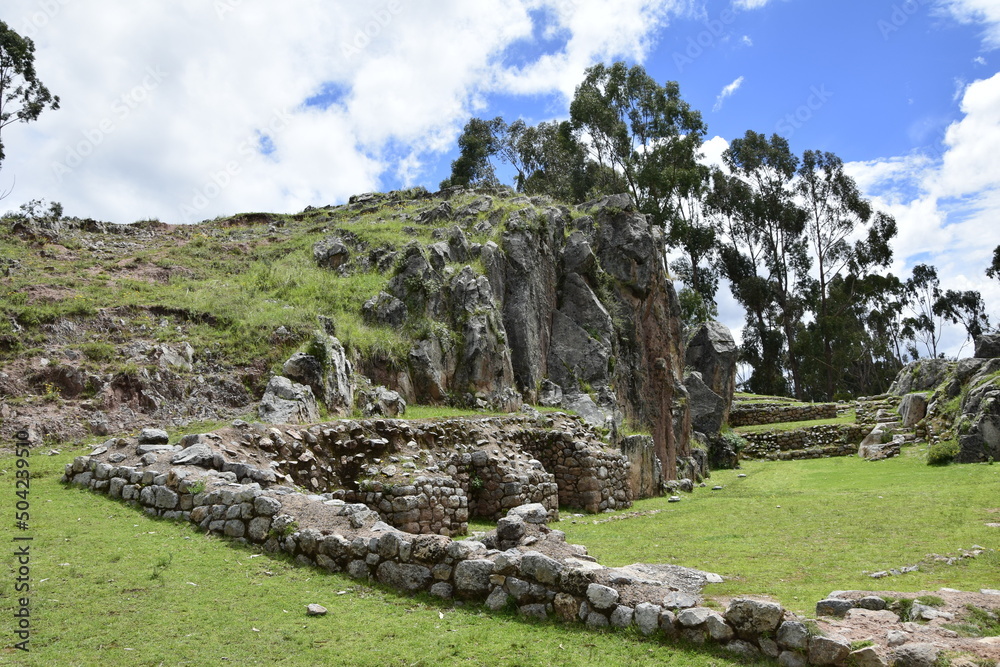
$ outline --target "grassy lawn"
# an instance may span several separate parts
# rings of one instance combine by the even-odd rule
[[[72,453],[51,457],[35,454],[32,463],[32,652],[26,655],[12,650],[13,560],[7,549],[0,584],[3,643],[0,664],[48,665],[131,664],[539,665],[663,664],[705,666],[739,664],[718,652],[668,645],[627,632],[592,633],[575,626],[524,621],[510,616],[486,614],[478,605],[460,607],[423,597],[408,598],[237,547],[183,525],[154,520],[126,506],[92,493],[62,487],[57,479]],[[954,553],[975,544],[1000,550],[1000,530],[984,526],[1000,511],[1000,465],[928,467],[919,448],[911,447],[899,458],[876,464],[845,458],[792,462],[749,462],[742,471],[713,472],[711,483],[724,485],[724,490],[699,489],[675,505],[658,498],[637,503],[630,511],[660,509],[658,514],[595,525],[595,516],[576,517],[564,509],[559,527],[604,563],[671,562],[718,572],[729,580],[706,590],[709,595],[767,594],[796,611],[811,613],[816,601],[835,589],[935,590],[943,586],[967,590],[1000,587],[1000,555],[991,552],[954,566],[938,565],[876,582],[863,573],[918,563],[927,553]],[[13,499],[13,460],[0,458],[0,492]],[[331,611],[323,618],[306,618],[303,607],[315,601]],[[12,517],[5,517],[0,537],[10,545]]]
[[[221,538],[208,537],[185,525],[151,519],[129,507],[93,493],[63,487],[57,480],[71,453],[54,456],[33,455],[31,497],[32,540],[31,653],[13,650],[14,558],[5,548],[0,586],[0,664],[35,665],[285,664],[290,665],[581,665],[673,665],[704,667],[742,664],[716,650],[688,648],[645,639],[633,632],[589,632],[578,626],[531,622],[504,615],[489,614],[477,605],[459,607],[425,597],[407,598],[337,575],[330,575],[231,545]],[[0,457],[0,491],[4,516],[0,539],[11,545],[14,501],[13,459]],[[307,618],[304,605],[319,602],[331,611],[325,618]]]
[[[811,614],[817,601],[836,589],[920,591],[949,587],[964,590],[1000,587],[1000,553],[995,551],[953,566],[921,564],[921,571],[875,581],[864,573],[916,564],[930,553],[955,554],[976,544],[994,550],[1000,549],[1000,529],[985,526],[1000,517],[1000,465],[953,465],[940,468],[926,465],[922,446],[906,447],[901,457],[878,463],[866,463],[855,457],[786,462],[745,462],[741,471],[714,471],[708,486],[723,485],[723,490],[699,489],[675,505],[658,498],[639,502],[629,511],[662,510],[654,515],[594,525],[592,517],[572,518],[559,524],[569,541],[583,544],[605,565],[622,565],[637,562],[667,562],[714,571],[727,578],[726,583],[707,587],[707,595],[759,594],[772,596],[791,609]]]

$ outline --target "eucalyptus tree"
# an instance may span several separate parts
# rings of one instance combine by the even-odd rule
[[[782,388],[775,375],[786,369],[791,377],[793,394],[802,396],[802,385],[796,338],[807,305],[804,294],[810,263],[805,236],[807,214],[796,203],[792,186],[799,160],[791,153],[787,140],[775,134],[769,137],[749,130],[743,137],[733,140],[723,155],[723,161],[732,175],[722,187],[725,212],[720,216],[722,236],[720,251],[722,269],[733,289],[734,296],[747,310],[747,321],[755,330],[750,337],[745,337],[745,355],[761,365],[754,367],[755,374],[768,379],[757,384],[774,392]]]
[[[932,310],[934,315],[941,317],[954,324],[961,324],[965,330],[969,340],[975,340],[990,329],[989,319],[985,311],[985,304],[980,293],[974,290],[959,291],[950,289],[945,291],[933,305]]]
[[[935,313],[935,306],[943,297],[937,272],[934,266],[921,263],[914,266],[911,277],[905,283],[906,303],[911,314],[902,322],[915,341],[922,342],[930,357],[938,357],[937,347],[942,333],[943,315],[939,309]],[[911,349],[912,356],[919,357],[919,351],[914,343]]]
[[[698,160],[706,128],[698,111],[692,109],[681,97],[678,83],[670,80],[661,86],[639,65],[628,68],[620,61],[608,66],[598,64],[586,70],[584,81],[577,87],[570,108],[570,121],[581,144],[586,147],[588,158],[598,166],[599,181],[595,185],[605,192],[629,192],[641,211],[650,215],[654,224],[662,225],[667,231],[678,215],[679,200],[689,195],[704,178]]]
[[[9,125],[16,122],[26,123],[35,121],[46,108],[54,110],[59,109],[59,98],[51,94],[38,78],[34,66],[34,42],[29,38],[21,36],[0,20],[0,132]],[[0,138],[0,164],[5,157],[3,142]]]
[[[803,364],[821,365],[826,398],[832,398],[845,369],[843,363],[835,362],[834,345],[844,345],[848,325],[857,324],[856,317],[845,312],[870,299],[872,288],[881,281],[866,280],[872,270],[887,267],[892,259],[891,241],[898,231],[892,216],[874,210],[869,200],[863,197],[854,179],[845,173],[842,160],[833,153],[806,150],[798,170],[795,189],[800,205],[807,215],[806,236],[815,271],[808,287],[808,302],[813,304],[814,319],[810,327],[818,336],[821,349],[820,355],[804,353]],[[838,285],[842,292],[836,300],[831,299],[831,286],[836,278],[843,278]]]
[[[451,164],[452,171],[450,177],[441,183],[442,188],[457,186],[468,187],[499,185],[492,160],[498,155],[507,132],[507,125],[503,118],[499,116],[491,120],[472,118],[467,122],[458,140],[459,155]]]

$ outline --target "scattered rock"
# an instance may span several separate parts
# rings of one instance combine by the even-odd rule
[[[321,605],[317,604],[308,604],[307,607],[307,616],[323,616],[329,613],[327,609]]]

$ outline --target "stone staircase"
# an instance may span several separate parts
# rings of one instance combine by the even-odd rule
[[[903,445],[917,441],[922,436],[915,428],[925,415],[927,407],[926,400],[918,394],[908,395],[901,401],[898,397],[885,394],[879,396],[859,398],[854,404],[859,423],[873,423],[871,429],[861,442],[857,452],[862,458],[874,461],[898,456]]]

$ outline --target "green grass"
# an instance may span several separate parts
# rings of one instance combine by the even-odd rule
[[[791,397],[756,394],[745,392],[734,392],[734,401],[758,404],[766,404],[770,403],[785,404],[796,404],[801,402],[796,399]]]
[[[745,664],[712,649],[685,647],[642,638],[634,632],[589,632],[580,626],[533,622],[491,613],[476,605],[459,606],[425,597],[411,598],[264,555],[200,533],[187,525],[151,519],[131,508],[88,491],[66,488],[57,482],[63,466],[74,453],[51,457],[32,456],[32,536],[31,653],[25,654],[12,649],[13,556],[5,549],[0,587],[0,633],[3,637],[0,664],[35,665],[181,664],[380,665],[674,665],[701,667]],[[13,459],[0,457],[0,492],[13,497]],[[308,603],[322,603],[331,613],[312,619],[304,614]],[[10,516],[4,518],[0,538],[11,544]]]
[[[914,592],[949,587],[968,591],[996,585],[1000,554],[995,550],[953,566],[923,563],[919,572],[876,581],[864,574],[916,564],[930,553],[954,554],[975,544],[994,550],[1000,549],[1000,531],[984,525],[992,519],[988,510],[1000,507],[1000,467],[983,465],[927,467],[919,447],[908,447],[901,457],[874,464],[852,457],[785,462],[745,462],[741,471],[713,471],[710,485],[723,485],[723,490],[698,489],[675,505],[658,498],[637,502],[630,512],[658,509],[660,513],[596,525],[590,517],[560,522],[570,542],[584,544],[602,564],[623,565],[638,562],[667,562],[714,571],[728,579],[722,584],[709,586],[705,593],[723,595],[755,594],[772,596],[794,611],[812,613],[815,603],[833,590],[870,590],[874,588]]]
[[[510,413],[504,413],[470,409],[458,408],[447,406],[407,405],[406,412],[404,416],[407,419],[442,419],[458,417],[471,417],[480,416],[484,417],[493,416],[510,416]]]
[[[804,421],[783,422],[759,425],[732,427],[736,433],[751,433],[767,431],[786,431],[815,426],[847,424],[852,424],[856,422],[855,410],[851,410],[835,418]]]
[[[945,624],[946,628],[956,631],[962,636],[969,637],[991,637],[1000,636],[1000,620],[996,613],[971,605],[967,605],[968,615],[964,623]]]

